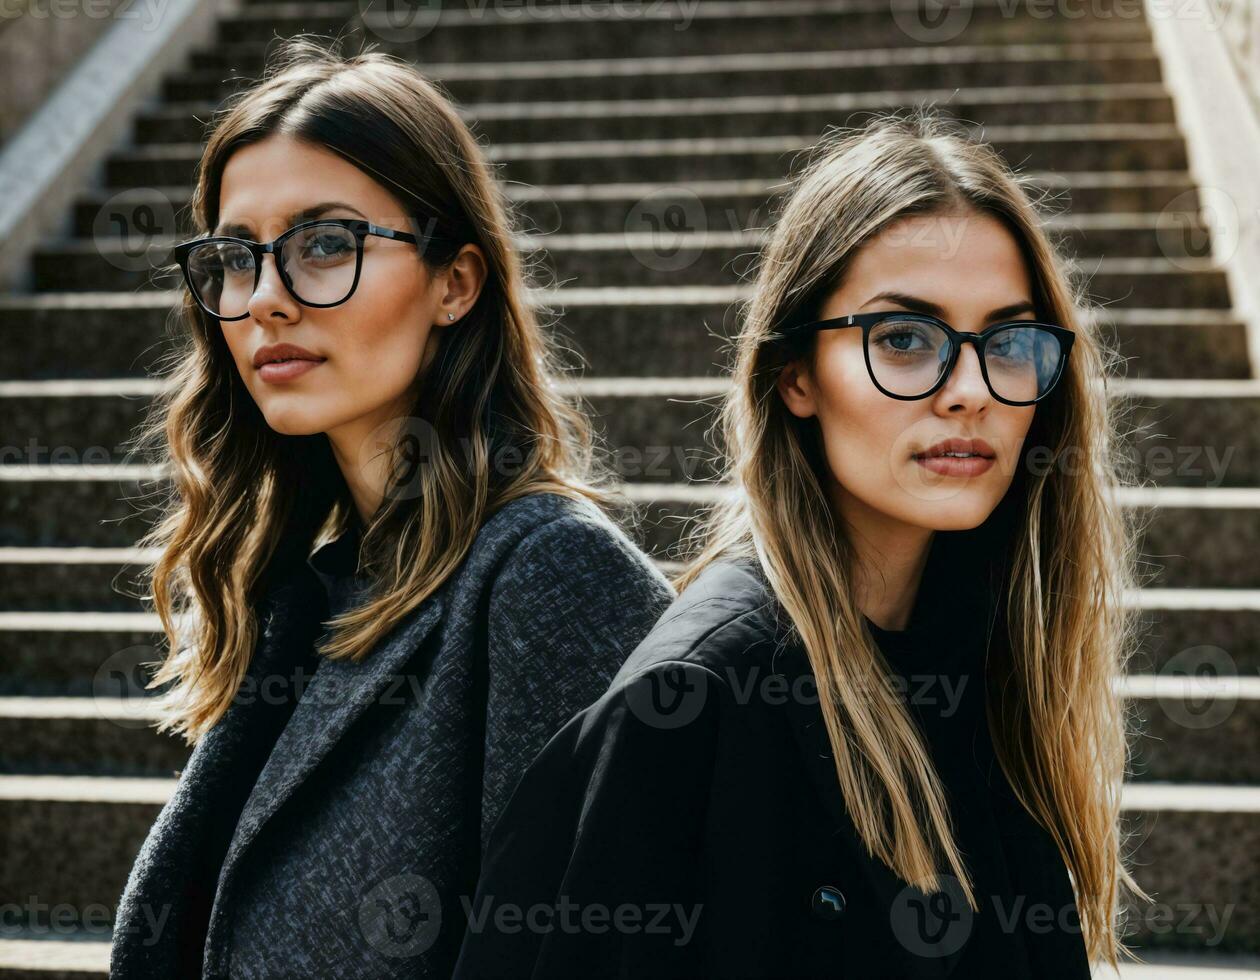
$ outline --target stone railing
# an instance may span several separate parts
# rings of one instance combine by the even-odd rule
[[[43,237],[62,225],[71,203],[108,153],[129,137],[132,118],[138,106],[158,92],[164,74],[183,64],[191,48],[212,41],[217,17],[234,9],[238,0],[161,0],[153,4],[124,3],[101,21],[106,27],[56,84],[50,87],[13,135],[0,144],[0,292],[24,289],[30,274],[29,253]],[[88,9],[105,9],[95,0],[32,0],[32,4],[86,18]],[[27,13],[11,18],[3,34],[20,31]],[[15,10],[28,0],[0,0],[0,11]],[[0,77],[18,69],[0,66]]]
[[[1260,0],[1212,0],[1225,43],[1237,72],[1258,115],[1260,115]]]
[[[91,5],[79,7],[43,0],[0,0],[0,88],[6,95],[0,102],[0,144],[4,143],[48,96],[65,75],[108,28],[111,17],[124,0],[101,0]]]
[[[1247,339],[1253,377],[1260,377],[1260,280],[1254,271],[1260,267],[1260,186],[1254,177],[1260,170],[1260,0],[1145,0],[1152,35],[1161,58],[1165,82],[1174,98],[1201,204],[1201,215],[1211,232],[1212,257],[1227,275],[1234,310],[1247,325]]]

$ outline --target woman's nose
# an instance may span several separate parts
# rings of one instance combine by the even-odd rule
[[[299,304],[295,301],[282,280],[274,254],[264,254],[258,280],[249,303],[249,311],[254,318],[262,320],[277,312],[281,312],[292,320],[300,316]]]
[[[958,393],[959,389],[980,392],[987,396],[989,392],[985,381],[979,353],[972,343],[962,343],[950,375],[942,389]]]

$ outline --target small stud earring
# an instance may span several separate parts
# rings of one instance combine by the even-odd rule
[[[451,312],[447,312],[447,316],[448,320],[453,321],[455,318],[454,314]]]

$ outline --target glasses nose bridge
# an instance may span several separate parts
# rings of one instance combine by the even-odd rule
[[[261,273],[261,268],[266,255],[270,254],[275,262],[278,272],[280,268],[281,248],[283,244],[282,237],[267,243],[258,243],[254,249],[255,257],[255,261]]]
[[[953,359],[955,366],[961,356],[963,345],[969,343],[973,346],[977,356],[977,360],[983,365],[985,340],[984,336],[979,333],[953,330],[952,334],[953,348]]]
[[[984,361],[984,343],[985,339],[980,333],[955,330],[951,328],[950,333],[952,347],[947,371],[941,385],[947,384],[953,377],[962,358],[963,345],[968,343],[972,344],[976,352],[977,362],[981,377],[988,386]]]
[[[276,273],[285,294],[292,296],[292,291],[285,271],[281,263],[283,236],[268,243],[256,243],[254,250],[255,268],[255,279],[251,296],[257,292],[263,281],[263,268],[266,256],[271,254]]]

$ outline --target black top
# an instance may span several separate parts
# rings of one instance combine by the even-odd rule
[[[985,682],[989,661],[991,619],[995,604],[987,582],[975,564],[954,561],[939,531],[933,543],[908,625],[904,630],[886,630],[864,617],[867,626],[889,666],[894,685],[920,727],[951,807],[956,836],[980,906],[957,968],[960,976],[1038,976],[1037,964],[1031,962],[1022,929],[1002,928],[1037,898],[1010,865],[1014,844],[1005,835],[1028,820],[1012,807],[1018,805],[995,754],[985,708]]]
[[[356,511],[352,516],[347,529],[335,539],[322,545],[308,560],[309,565],[324,587],[329,606],[328,618],[338,615],[353,605],[361,596],[368,583],[367,577],[358,573],[358,553],[362,539],[363,525]]]

